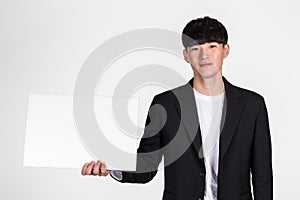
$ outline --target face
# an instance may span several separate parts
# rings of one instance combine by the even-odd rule
[[[228,56],[229,52],[229,46],[227,43],[226,45],[220,44],[216,42],[211,42],[209,43],[205,43],[200,45],[196,45],[189,47],[183,52],[185,61],[187,61],[192,67],[195,76],[200,76],[203,78],[210,78],[214,76],[221,75],[222,75],[222,70],[223,60]]]

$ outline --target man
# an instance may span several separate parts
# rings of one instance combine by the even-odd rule
[[[225,27],[218,21],[209,17],[205,17],[190,21],[183,30],[182,41],[185,48],[183,52],[184,58],[192,67],[194,76],[187,84],[155,96],[149,110],[144,135],[140,143],[137,156],[137,170],[133,172],[108,171],[104,163],[99,161],[87,163],[82,168],[82,175],[96,175],[105,176],[109,174],[119,182],[140,183],[145,183],[151,180],[156,174],[158,165],[164,155],[165,186],[163,200],[173,199],[233,200],[248,200],[252,199],[261,200],[273,200],[273,183],[271,149],[271,141],[268,120],[267,111],[263,97],[251,91],[237,87],[229,83],[222,75],[223,60],[228,56],[230,48],[227,43],[228,37]],[[251,189],[251,182],[250,175],[252,176],[253,195]]]

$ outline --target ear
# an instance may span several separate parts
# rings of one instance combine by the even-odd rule
[[[189,60],[187,54],[187,50],[185,48],[183,51],[184,60],[188,63],[189,63]]]
[[[224,58],[227,58],[230,52],[230,48],[229,44],[225,44],[224,47]]]

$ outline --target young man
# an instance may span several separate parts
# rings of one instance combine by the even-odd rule
[[[105,163],[99,161],[87,163],[82,168],[82,175],[96,175],[105,176],[110,173],[112,177],[121,182],[142,183],[150,181],[156,174],[158,165],[164,155],[165,186],[163,200],[175,199],[181,200],[185,199],[192,200],[196,199],[213,200],[249,200],[253,199],[260,200],[273,200],[273,183],[271,149],[271,143],[267,112],[263,97],[251,91],[237,87],[229,83],[222,75],[223,60],[228,56],[230,48],[227,43],[228,37],[225,27],[215,19],[205,17],[190,21],[183,30],[182,41],[185,48],[183,52],[184,58],[192,67],[195,76],[187,84],[155,96],[151,105],[146,122],[145,132],[138,149],[137,162],[137,170],[133,172],[124,172],[106,170]],[[251,182],[250,175],[252,176],[253,195],[251,189]]]

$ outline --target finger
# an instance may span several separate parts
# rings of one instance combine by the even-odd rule
[[[110,170],[107,170],[101,174],[104,176],[108,176],[106,175],[110,174]]]
[[[87,176],[88,175],[92,175],[94,173],[92,173],[95,163],[96,162],[92,161],[88,164],[86,171]]]
[[[103,161],[100,167],[101,169],[101,176],[107,176],[110,172],[111,171],[107,170],[106,165]]]
[[[86,174],[87,167],[89,163],[85,163],[82,168],[81,174],[83,175],[87,175]]]
[[[93,173],[95,175],[100,175],[101,171],[100,172],[101,161],[98,160],[93,168],[92,174]]]

